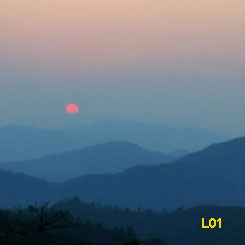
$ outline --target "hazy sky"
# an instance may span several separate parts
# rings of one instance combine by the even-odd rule
[[[87,124],[105,120],[124,120],[163,123],[188,127],[199,127],[211,129],[228,134],[245,135],[245,31],[245,0],[94,0],[0,0],[0,124],[10,123],[48,127],[59,127],[71,124],[77,121]],[[79,116],[71,118],[63,112],[67,103],[76,103],[81,107]]]

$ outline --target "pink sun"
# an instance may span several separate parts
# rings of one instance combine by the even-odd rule
[[[78,114],[79,112],[79,106],[75,104],[70,104],[66,106],[66,113],[69,114]]]

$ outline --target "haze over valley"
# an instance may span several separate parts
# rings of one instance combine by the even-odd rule
[[[44,0],[40,1],[22,0],[0,0],[0,245],[186,245],[245,245],[245,207],[245,58],[245,0],[169,0],[164,1],[134,0]]]

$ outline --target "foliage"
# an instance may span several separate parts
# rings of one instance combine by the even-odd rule
[[[49,207],[47,202],[46,204],[40,205],[30,206],[26,209],[19,208],[14,210],[0,211],[0,244],[13,245],[46,244],[72,244],[107,245],[122,244],[135,238],[134,230],[130,229],[121,229],[117,228],[111,229],[106,229],[101,223],[94,224],[87,220],[77,219],[76,220],[66,211],[57,210],[56,205]]]
[[[165,241],[167,245],[228,245],[232,244],[237,245],[245,245],[245,235],[244,231],[245,227],[245,208],[237,207],[202,206],[198,206],[190,209],[179,208],[172,212],[167,212],[164,210],[161,212],[157,212],[141,209],[136,210],[122,209],[112,206],[104,206],[96,204],[89,204],[82,202],[77,198],[74,198],[69,200],[65,200],[59,203],[58,206],[61,210],[67,209],[73,216],[80,217],[91,220],[93,222],[100,222],[110,228],[117,226],[126,229],[129,225],[135,230],[137,237],[143,239],[146,244],[164,244],[157,239],[151,239],[155,237]],[[222,219],[222,228],[208,229],[202,229],[202,218],[205,218],[206,224],[210,218]]]

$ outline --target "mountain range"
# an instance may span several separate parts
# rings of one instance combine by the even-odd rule
[[[153,150],[167,154],[171,152],[178,151],[187,151],[192,152],[200,150],[214,143],[222,142],[228,138],[210,130],[196,128],[192,128],[174,127],[163,124],[151,124],[131,122],[121,122],[105,121],[92,126],[85,126],[78,128],[73,129],[71,132],[78,132],[88,136],[89,138],[93,138],[97,142],[104,142],[117,140],[122,141],[128,141],[136,143],[147,149]]]
[[[72,129],[52,130],[14,126],[7,126],[0,128],[0,162],[27,160],[41,157],[52,154],[65,152],[112,141],[127,141],[135,143],[147,149],[160,152],[166,154],[170,152],[191,152],[199,150],[213,143],[225,140],[225,138],[211,131],[199,129],[174,128],[163,125],[156,125],[137,123],[122,122],[120,123],[107,122],[88,127],[83,127]]]
[[[99,174],[106,173],[108,174],[120,172],[128,168],[139,165],[155,165],[161,163],[172,161],[174,158],[160,153],[151,151],[144,149],[137,145],[129,142],[107,142],[109,143],[100,144],[79,150],[56,154],[32,160],[18,161],[14,162],[0,163],[0,169],[13,170],[11,171],[24,173],[29,175],[45,179],[49,181],[58,182],[66,181],[66,180],[89,174]]]
[[[162,164],[158,166],[140,166],[131,168],[121,173],[113,174],[105,174],[89,175],[70,180],[62,183],[49,183],[39,179],[21,174],[16,174],[4,171],[0,171],[0,193],[3,193],[0,198],[0,203],[1,207],[7,207],[24,204],[32,202],[57,201],[66,198],[77,196],[83,201],[133,208],[141,207],[156,210],[168,209],[172,210],[182,206],[187,207],[210,204],[219,205],[234,205],[245,206],[245,138],[240,138],[230,141],[213,145],[201,151],[189,155],[176,161],[166,164]]]

